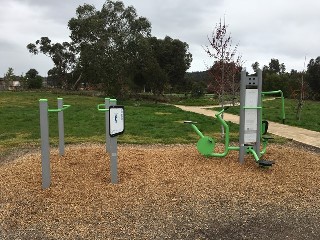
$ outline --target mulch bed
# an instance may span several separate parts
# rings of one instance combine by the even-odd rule
[[[207,158],[200,156],[194,145],[153,145],[149,146],[133,145],[119,145],[119,184],[110,184],[109,158],[105,151],[105,146],[98,144],[84,144],[75,146],[67,146],[65,156],[59,158],[57,150],[52,150],[51,155],[52,182],[50,189],[41,190],[41,161],[39,152],[32,152],[0,164],[0,239],[320,239],[320,153],[291,145],[270,145],[265,158],[277,161],[272,168],[264,169],[257,166],[250,155],[242,166],[238,162],[238,152],[232,152],[225,158]]]

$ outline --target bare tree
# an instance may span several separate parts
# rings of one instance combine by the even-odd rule
[[[204,47],[205,51],[210,57],[214,59],[214,64],[210,67],[210,71],[212,75],[212,85],[219,85],[215,88],[219,97],[219,101],[222,107],[224,106],[224,95],[227,88],[232,80],[233,73],[235,68],[232,67],[230,63],[234,62],[234,58],[237,51],[238,44],[234,47],[232,47],[232,41],[231,34],[227,32],[228,25],[226,25],[225,20],[222,24],[221,18],[219,22],[215,27],[210,38],[208,36],[209,45]]]
[[[234,59],[237,51],[238,45],[232,46],[232,41],[231,34],[228,33],[228,24],[227,26],[224,19],[223,24],[220,18],[219,23],[215,27],[212,33],[211,37],[208,37],[209,45],[205,46],[204,49],[209,56],[214,59],[214,63],[209,69],[211,76],[211,80],[210,84],[215,90],[218,96],[219,103],[223,108],[225,104],[225,93],[232,93],[233,97],[235,97],[236,87],[235,77],[237,71],[241,70],[241,55],[235,62]],[[222,126],[222,135],[224,135],[224,130]]]
[[[299,94],[298,103],[296,109],[296,119],[300,121],[301,119],[302,108],[304,103],[305,96],[306,90],[306,85],[304,81],[305,69],[306,60],[306,56],[305,55],[304,68],[304,69],[301,75],[300,87]]]

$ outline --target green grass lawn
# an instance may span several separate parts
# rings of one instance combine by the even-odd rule
[[[296,114],[297,100],[289,99],[285,99],[285,113],[286,117],[285,124],[299,127],[311,130],[320,132],[320,120],[319,116],[320,108],[320,102],[310,101],[305,101],[302,110],[301,119],[300,121],[296,119]],[[274,99],[276,100],[263,101],[263,119],[276,122],[282,123],[281,110],[281,99]],[[230,107],[227,111],[228,113],[235,114],[239,115],[239,111],[240,107],[236,106],[237,107]]]
[[[47,92],[0,92],[0,114],[1,118],[0,137],[0,152],[7,151],[13,148],[28,146],[40,146],[39,105],[39,99],[44,98],[48,99],[49,108],[56,108],[57,104],[57,98],[61,96],[64,100],[64,104],[69,104],[72,106],[64,112],[65,138],[66,143],[97,142],[105,142],[105,118],[104,113],[97,111],[97,104],[104,103],[104,98],[73,95],[67,95],[55,94]],[[125,132],[122,136],[118,137],[119,143],[149,144],[162,143],[166,144],[177,143],[196,143],[198,137],[189,125],[183,123],[184,120],[190,120],[197,121],[199,129],[205,134],[219,138],[220,126],[216,119],[189,112],[185,112],[173,106],[161,104],[157,104],[145,102],[128,101],[122,102],[117,103],[125,106]],[[49,113],[50,139],[50,143],[54,145],[58,145],[58,128],[57,113]],[[237,141],[238,126],[230,123],[231,140]]]

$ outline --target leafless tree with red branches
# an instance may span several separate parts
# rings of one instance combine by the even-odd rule
[[[239,82],[236,78],[237,75],[241,70],[243,62],[240,55],[235,60],[235,56],[238,48],[238,43],[233,48],[231,35],[228,31],[228,24],[227,26],[224,19],[223,24],[220,18],[219,23],[215,27],[210,37],[208,37],[209,45],[205,46],[204,49],[209,56],[214,59],[213,65],[208,68],[209,72],[211,76],[211,80],[209,84],[215,91],[218,96],[219,102],[222,108],[225,104],[225,94],[227,93],[232,94],[233,102],[237,92],[239,88]],[[222,128],[222,134],[224,134],[224,130]]]

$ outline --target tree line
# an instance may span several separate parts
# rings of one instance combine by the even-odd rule
[[[262,68],[263,80],[263,91],[282,90],[286,98],[298,98],[302,95],[303,99],[320,100],[320,55],[316,59],[312,58],[307,65],[306,69],[302,71],[299,71],[292,69],[288,72],[284,63],[280,63],[278,59],[272,58],[268,64],[261,67],[257,61],[251,65],[254,72],[256,72],[258,68]],[[187,81],[193,82],[193,84],[197,86],[198,91],[202,93],[216,93],[219,86],[212,77],[211,71],[221,73],[221,68],[216,62],[208,71],[188,73],[186,75]],[[239,67],[235,76],[237,86],[240,87],[240,72],[243,67]],[[226,93],[232,94],[232,90],[230,86],[230,77],[229,79],[229,85],[225,89]]]
[[[151,35],[151,23],[145,18],[137,15],[135,8],[131,6],[127,7],[120,1],[107,0],[99,11],[93,5],[85,4],[76,8],[76,16],[69,20],[68,25],[70,32],[70,42],[53,43],[49,37],[42,37],[34,43],[29,43],[27,47],[28,51],[33,54],[43,53],[52,59],[54,67],[48,71],[47,83],[54,87],[75,90],[79,88],[92,89],[103,91],[110,96],[120,97],[141,92],[151,92],[157,95],[167,92],[176,93],[190,93],[194,96],[200,96],[206,93],[213,93],[217,95],[222,105],[229,95],[233,100],[239,91],[240,73],[243,65],[242,56],[236,53],[238,45],[232,46],[232,41],[225,20],[218,23],[212,33],[208,38],[208,46],[203,46],[204,50],[213,60],[213,64],[208,66],[206,71],[191,73],[185,72],[189,69],[192,59],[192,55],[186,42],[167,36],[163,39],[159,39]],[[263,71],[263,90],[265,91],[281,89],[286,97],[306,99],[320,99],[320,56],[315,59],[311,59],[306,70],[300,72],[293,70],[286,72],[285,64],[274,58],[269,63],[261,68],[258,62],[253,63],[252,67],[255,72],[260,67]],[[22,79],[26,88],[41,88],[41,79],[36,69],[30,69]],[[12,68],[4,78],[8,80],[13,73]]]
[[[123,96],[131,92],[147,90],[159,95],[167,88],[177,89],[184,84],[184,76],[186,71],[190,66],[192,59],[188,44],[177,39],[167,36],[163,39],[159,39],[151,35],[151,24],[146,18],[138,16],[134,7],[125,7],[123,2],[107,0],[101,10],[97,10],[93,5],[85,4],[76,8],[76,16],[69,20],[68,25],[71,42],[54,43],[47,37],[43,37],[35,42],[27,45],[29,52],[33,54],[43,53],[52,59],[54,66],[48,73],[48,78],[54,78],[58,86],[67,89],[76,89],[80,82],[87,87],[99,89],[112,96]]]

